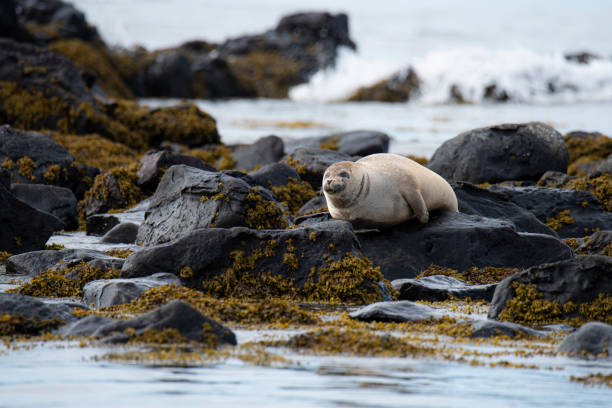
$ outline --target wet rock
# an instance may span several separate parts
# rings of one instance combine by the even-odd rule
[[[412,278],[432,264],[463,270],[473,266],[516,267],[526,267],[569,258],[571,254],[570,248],[557,239],[548,235],[516,232],[513,224],[507,221],[453,212],[432,212],[428,224],[410,221],[389,229],[378,232],[363,233],[359,235],[363,253],[377,265],[381,266],[381,270],[387,279]]]
[[[541,294],[543,299],[549,301],[556,301],[562,305],[570,301],[578,306],[583,303],[594,301],[600,293],[612,295],[612,257],[596,255],[578,256],[574,258],[552,263],[548,263],[532,267],[512,276],[508,277],[501,281],[496,289],[488,314],[489,318],[497,318],[509,300],[516,296],[512,285],[515,282],[526,285],[533,284]]]
[[[464,182],[450,182],[453,188],[457,197],[459,206],[459,211],[468,214],[479,215],[485,217],[501,219],[511,221],[515,226],[517,231],[526,232],[538,233],[551,235],[556,237],[557,235],[553,230],[542,222],[530,211],[513,203],[510,198],[506,195],[487,189],[480,188],[472,184]]]
[[[551,170],[565,172],[569,163],[569,154],[561,134],[551,127],[539,122],[531,122],[522,124],[504,124],[467,131],[443,143],[435,152],[428,164],[429,168],[447,179],[477,183],[510,180],[538,180],[544,172]]]
[[[138,233],[139,225],[132,223],[127,222],[125,223],[121,223],[117,225],[110,230],[101,238],[100,242],[105,243],[120,243],[131,244],[135,243]]]
[[[253,89],[240,82],[235,75],[227,61],[223,58],[215,57],[210,54],[199,54],[193,58],[191,66],[191,74],[190,93],[191,97],[196,98],[213,99],[239,97],[246,98],[255,97],[256,95]]]
[[[331,150],[316,148],[302,147],[304,148],[297,148],[283,159],[286,162],[297,170],[303,180],[308,181],[316,192],[321,188],[324,171],[332,164],[341,161],[354,161],[355,158],[348,155]]]
[[[11,188],[11,176],[9,171],[3,168],[0,168],[0,185],[1,185],[6,188],[4,189],[10,190]]]
[[[119,180],[115,174],[108,172],[99,175],[94,182],[94,185],[79,206],[83,211],[85,216],[89,217],[95,214],[104,213],[112,209],[123,208],[127,207],[129,203],[122,193]]]
[[[180,281],[177,276],[169,273],[157,273],[147,277],[128,279],[110,279],[98,280],[87,283],[83,288],[83,301],[87,304],[97,308],[126,303],[128,303],[148,289],[159,286],[174,284],[180,285]]]
[[[63,223],[62,229],[71,230],[78,228],[77,200],[72,191],[66,188],[41,184],[17,184],[12,187],[13,194],[19,199],[25,202],[32,207],[55,216]]]
[[[576,250],[576,253],[583,254],[598,254],[603,255],[612,256],[612,231],[608,230],[604,231],[598,231],[593,234],[589,237],[585,239]]]
[[[180,300],[174,300],[161,307],[133,319],[116,321],[106,324],[96,330],[93,335],[102,337],[117,333],[125,333],[125,329],[134,329],[134,337],[144,334],[146,330],[154,330],[177,329],[182,336],[198,342],[209,341],[213,337],[211,346],[224,345],[237,345],[235,334],[229,329],[202,314],[186,303]],[[118,337],[119,340],[128,340],[129,338]],[[112,336],[108,340],[113,341]]]
[[[102,236],[107,232],[120,223],[120,221],[115,215],[109,214],[95,214],[86,218],[86,235]]]
[[[191,63],[190,59],[179,50],[168,50],[168,51],[157,54],[152,63],[145,68],[144,73],[144,82],[145,96],[162,97],[174,97],[178,98],[190,96]]]
[[[57,318],[65,322],[70,322],[77,319],[72,313],[73,309],[69,303],[48,303],[36,298],[28,296],[11,293],[0,293],[0,315],[5,314],[9,314],[13,315],[18,314],[22,315],[28,318],[46,320]]]
[[[252,275],[254,281],[262,272],[274,279],[282,279],[302,290],[308,281],[314,283],[322,279],[332,278],[329,274],[341,265],[345,265],[345,269],[337,273],[352,271],[361,275],[364,262],[362,256],[358,251],[359,244],[352,230],[350,223],[342,221],[331,221],[309,227],[284,230],[255,230],[242,227],[226,228],[208,228],[195,230],[172,242],[144,248],[129,256],[121,272],[121,277],[128,278],[148,275],[153,272],[164,271],[180,276],[183,284],[191,288],[200,289],[209,281],[217,277],[224,277],[229,271],[234,274],[232,279],[237,279],[246,274]],[[375,283],[367,280],[363,282],[365,292],[375,293],[379,290]],[[273,284],[270,290],[277,290]],[[323,273],[328,273],[322,278]],[[190,270],[184,270],[188,266]]]
[[[53,268],[60,268],[71,267],[81,262],[89,262],[97,260],[109,261],[113,263],[115,268],[120,268],[124,260],[110,256],[102,252],[93,250],[73,249],[65,249],[61,250],[46,250],[34,251],[12,256],[6,260],[6,273],[30,276],[35,276],[48,269]]]
[[[421,81],[416,73],[412,68],[408,68],[407,70],[393,74],[390,78],[382,80],[370,86],[361,87],[346,100],[351,101],[368,101],[391,102],[405,102],[411,99],[415,96],[419,94]]]
[[[251,170],[256,167],[278,162],[284,156],[284,142],[278,137],[273,135],[258,139],[258,140],[253,144],[240,147],[231,154],[236,161],[235,168],[240,169]]]
[[[394,289],[398,291],[399,295],[398,299],[416,301],[416,300],[435,301],[443,301],[453,297],[462,299],[468,297],[472,299],[482,299],[488,301],[492,299],[496,284],[480,285],[468,285],[462,280],[443,275],[433,275],[417,279],[397,279],[392,282]]]
[[[57,0],[16,0],[19,20],[23,25],[28,25],[30,31],[40,42],[45,43],[52,40],[63,38],[78,38],[88,42],[101,41],[96,28],[88,24],[83,13],[75,8],[72,4]]]
[[[373,321],[384,322],[404,322],[425,320],[437,317],[440,317],[434,308],[414,302],[404,301],[377,302],[361,308],[358,310],[349,314],[350,317],[354,319],[369,322]]]
[[[541,336],[541,333],[529,327],[514,323],[508,322],[502,322],[494,320],[490,320],[485,320],[475,321],[473,325],[474,330],[471,336],[473,338],[488,338],[498,336],[507,336],[511,338],[530,336],[529,337]]]
[[[48,213],[40,211],[30,206],[24,202],[16,198],[10,191],[0,184],[0,226],[0,250],[15,254],[36,250],[44,248],[45,244],[51,235],[56,231],[61,229],[63,224],[59,219]]]
[[[541,222],[556,226],[558,235],[563,238],[572,237],[582,237],[597,229],[612,229],[612,213],[606,211],[602,208],[599,200],[590,192],[571,189],[548,188],[542,187],[513,187],[494,185],[488,189],[492,192],[502,194],[511,202],[533,213]],[[559,218],[563,211],[567,217]],[[554,222],[555,217],[559,222]]]
[[[320,195],[315,197],[307,202],[300,208],[296,214],[296,218],[309,215],[314,213],[323,212],[327,212],[328,214],[327,208],[327,204],[326,199],[324,195]]]
[[[577,331],[568,335],[557,349],[558,352],[564,352],[576,356],[599,355],[604,354],[609,358],[612,354],[612,325],[599,322],[589,322],[580,327]]]
[[[506,90],[496,83],[493,83],[486,86],[483,91],[483,99],[495,102],[506,102],[510,100],[510,96]]]
[[[255,183],[267,188],[285,185],[289,183],[293,179],[298,181],[302,181],[296,170],[284,162],[279,162],[277,163],[269,164],[262,167],[249,173],[249,175]]]
[[[546,171],[542,176],[537,183],[538,186],[549,187],[555,187],[560,186],[568,182],[573,178],[565,173],[556,171]]]
[[[198,228],[243,226],[277,228],[287,224],[272,193],[262,187],[255,189],[243,180],[222,172],[210,172],[182,165],[169,168],[162,178],[148,208],[145,221],[141,224],[137,239],[145,245],[152,245],[172,240]]]
[[[353,156],[364,156],[379,153],[387,153],[390,140],[390,138],[386,133],[370,130],[358,130],[352,131],[336,133],[326,136],[320,137],[302,138],[289,140],[285,142],[286,151],[292,151],[300,147],[306,147],[325,148]]]
[[[209,171],[217,171],[214,167],[193,156],[180,154],[163,150],[161,151],[149,151],[143,157],[140,162],[140,166],[137,173],[138,179],[136,184],[148,191],[154,191],[158,184],[160,179],[168,167],[181,164]]]
[[[591,177],[598,177],[604,174],[612,174],[612,154],[610,154],[605,160],[599,163],[597,167],[592,174]]]
[[[92,336],[99,328],[104,326],[113,322],[114,320],[106,317],[95,315],[90,315],[63,326],[56,330],[55,334],[63,335],[67,337],[72,336]]]

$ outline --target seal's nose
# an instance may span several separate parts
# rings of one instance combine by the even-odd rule
[[[330,179],[327,180],[327,185],[331,185],[332,180]]]

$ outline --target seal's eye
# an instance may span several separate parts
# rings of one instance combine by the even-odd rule
[[[349,174],[345,171],[344,171],[340,173],[339,172],[339,176],[345,178],[349,178]]]

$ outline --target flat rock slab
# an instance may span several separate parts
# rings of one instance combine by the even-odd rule
[[[416,279],[398,279],[391,282],[393,286],[399,293],[399,300],[410,300],[443,301],[453,297],[462,299],[468,297],[472,299],[480,299],[488,301],[492,299],[496,284],[480,285],[468,285],[462,280],[443,275],[434,275]]]
[[[9,314],[13,315],[18,314],[22,315],[28,318],[46,320],[57,318],[65,322],[71,322],[77,319],[73,314],[71,305],[64,303],[48,303],[34,297],[10,293],[0,293],[0,314]]]
[[[527,285],[533,284],[542,295],[542,299],[549,301],[557,301],[562,305],[570,301],[577,305],[595,300],[600,293],[612,296],[612,257],[597,255],[587,255],[557,262],[544,264],[532,267],[506,278],[499,283],[495,291],[488,314],[489,318],[497,318],[509,300],[515,296],[515,292],[512,286],[514,282]]]
[[[53,267],[58,268],[72,267],[81,262],[103,261],[109,267],[119,269],[123,265],[124,259],[113,257],[103,252],[93,250],[71,249],[65,249],[61,250],[44,250],[28,252],[23,254],[15,255],[7,259],[6,266],[6,273],[31,276],[36,276],[42,272]],[[103,266],[99,263],[98,266]]]
[[[83,302],[96,308],[120,304],[128,303],[135,298],[147,290],[159,286],[174,284],[180,285],[180,280],[176,275],[162,272],[147,277],[128,279],[110,279],[98,280],[87,283],[83,288]]]
[[[359,234],[359,239],[364,254],[377,265],[381,266],[381,270],[387,279],[412,278],[432,264],[463,270],[473,266],[482,267],[490,266],[499,267],[526,267],[570,258],[572,254],[570,248],[559,240],[549,235],[516,232],[513,224],[507,221],[453,212],[432,212],[429,223],[421,224],[413,220],[383,231]]]
[[[536,330],[519,324],[508,322],[504,322],[493,320],[482,320],[473,322],[473,328],[474,330],[471,336],[473,338],[488,338],[498,336],[506,336],[512,338],[529,336],[532,337],[541,336],[542,334]]]
[[[569,154],[561,134],[546,124],[538,122],[531,122],[520,124],[505,124],[470,130],[444,142],[434,153],[428,164],[429,168],[447,179],[474,183],[493,182],[508,180],[538,180],[544,172],[551,170],[565,172],[569,163]]]
[[[559,347],[557,351],[567,353],[574,356],[588,356],[586,355],[599,356],[605,353],[609,359],[612,354],[612,325],[599,322],[590,322],[580,327],[576,332],[568,335]]]
[[[573,224],[562,223],[557,233],[561,238],[574,237],[582,237],[590,234],[595,230],[607,230],[612,229],[612,212],[608,212],[603,209],[598,198],[588,191],[582,191],[571,189],[540,187],[531,186],[525,187],[514,187],[495,185],[488,188],[491,192],[502,194],[510,201],[534,214],[541,222],[546,223],[548,218],[556,217],[562,211],[570,210]]]
[[[370,322],[372,321],[389,322],[398,322],[419,321],[439,317],[441,315],[432,307],[409,301],[389,301],[387,302],[379,302],[371,304],[349,314],[351,318],[358,320]]]

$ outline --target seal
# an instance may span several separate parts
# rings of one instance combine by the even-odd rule
[[[322,186],[332,218],[350,221],[355,226],[361,228],[385,228],[395,225],[416,217],[420,223],[428,223],[430,210],[441,210],[458,211],[458,203],[455,193],[446,180],[434,172],[408,158],[394,154],[381,153],[367,156],[355,162],[344,161],[335,163],[328,167],[324,173]]]

